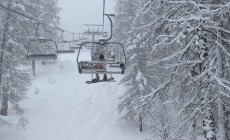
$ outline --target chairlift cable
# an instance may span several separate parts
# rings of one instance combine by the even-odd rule
[[[57,30],[66,32],[71,33],[75,33],[73,32],[68,31],[61,29],[62,28],[52,26],[42,22],[37,19],[34,18],[29,16],[17,11],[7,7],[1,4],[0,3],[0,7],[4,9],[1,10],[6,10],[10,12],[21,16],[36,22],[39,24],[42,24],[48,26]]]
[[[40,21],[39,20],[29,16],[17,11],[2,5],[1,3],[0,6],[0,7],[10,12],[24,17],[31,20],[41,24],[43,24],[52,28],[54,28],[58,30],[63,30],[61,29],[60,28],[49,25]]]
[[[105,8],[105,0],[103,0],[103,25],[102,30],[104,33],[104,20]]]
[[[39,22],[41,21],[39,21],[34,18],[21,13],[11,9],[0,4],[0,8],[1,7],[4,9],[19,15],[24,17],[33,21]]]

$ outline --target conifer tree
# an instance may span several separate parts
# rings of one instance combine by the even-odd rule
[[[134,21],[128,18],[132,25],[128,32],[130,32],[128,42],[128,48],[126,52],[130,61],[126,75],[123,80],[126,84],[128,81],[131,90],[127,90],[123,98],[121,105],[127,105],[121,109],[135,112],[127,113],[128,116],[137,113],[132,109],[134,105],[138,105],[144,100],[144,105],[149,104],[163,95],[164,99],[162,104],[166,106],[166,111],[169,111],[167,105],[175,105],[174,111],[177,110],[181,121],[176,121],[178,127],[172,131],[167,139],[176,139],[191,134],[194,140],[202,129],[203,135],[207,140],[228,139],[229,129],[229,122],[227,118],[229,110],[229,95],[230,91],[229,80],[229,32],[229,1],[205,0],[157,0],[155,1],[149,0],[140,2],[140,7],[136,11]],[[135,88],[133,86],[138,69],[131,66],[141,66],[139,62],[143,59],[139,56],[143,49],[150,48],[151,56],[151,60],[141,73],[143,78],[148,80],[146,80],[152,89],[151,93],[147,91],[144,95],[137,92],[132,92]],[[155,82],[148,77],[150,72],[145,72],[151,68],[155,75]],[[218,132],[216,126],[219,126],[224,135],[219,134],[221,138],[216,136]],[[136,85],[136,91],[142,89]],[[141,108],[144,113],[148,108]],[[141,50],[136,52],[137,48],[141,48]],[[165,69],[159,72],[160,68]],[[151,108],[157,105],[154,103]]]
[[[57,16],[58,13],[57,2],[56,0],[42,1],[27,1],[23,0],[19,1],[15,0],[1,0],[1,5],[8,8],[1,9],[1,16],[0,21],[2,26],[0,26],[1,33],[0,38],[1,45],[0,56],[0,97],[1,105],[0,116],[1,125],[15,126],[20,127],[25,127],[27,120],[24,115],[25,110],[20,107],[20,103],[25,97],[29,86],[31,82],[31,76],[30,72],[26,67],[26,57],[27,47],[29,40],[34,38],[35,34],[35,28],[34,28],[38,21],[45,22],[43,23],[50,24],[48,23],[57,24],[58,19]],[[9,106],[10,102],[13,111],[18,115],[18,124],[15,122],[8,122],[1,117],[2,116],[12,117],[8,116]]]

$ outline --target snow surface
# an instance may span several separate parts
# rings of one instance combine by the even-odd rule
[[[138,128],[138,124],[130,121],[120,120],[121,115],[117,113],[117,106],[119,102],[119,98],[124,92],[124,87],[117,82],[105,83],[87,84],[84,82],[91,79],[91,75],[79,74],[78,71],[76,61],[76,54],[59,54],[58,59],[52,62],[47,62],[47,65],[42,65],[40,61],[36,61],[36,76],[30,89],[27,98],[23,101],[22,105],[27,111],[26,115],[29,121],[29,123],[26,130],[17,131],[4,128],[0,128],[0,139],[3,140],[144,140],[149,139],[147,132],[139,132]],[[121,76],[119,75],[113,75],[118,82]]]

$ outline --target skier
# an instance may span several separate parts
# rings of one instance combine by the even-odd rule
[[[102,54],[100,54],[98,58],[99,61],[105,61],[104,55]],[[105,67],[101,64],[95,64],[94,68],[95,67],[96,68],[100,68],[98,69]],[[95,82],[99,80],[99,74],[96,74],[96,79],[93,79],[93,82]],[[106,81],[107,79],[107,74],[104,74],[103,81]]]

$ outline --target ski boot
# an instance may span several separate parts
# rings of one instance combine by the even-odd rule
[[[96,78],[91,81],[93,82],[97,82],[99,80],[99,76],[100,75],[96,74]]]
[[[103,81],[107,81],[107,76],[108,75],[104,74]]]

